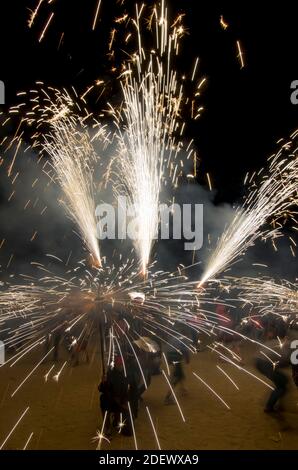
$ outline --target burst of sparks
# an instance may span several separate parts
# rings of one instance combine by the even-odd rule
[[[298,158],[295,152],[286,159],[282,153],[283,146],[271,162],[268,173],[263,179],[260,186],[251,190],[244,204],[244,208],[238,208],[231,223],[221,236],[214,251],[208,262],[203,275],[199,284],[200,286],[226,269],[252,245],[260,238],[273,238],[278,236],[280,226],[276,223],[266,231],[263,227],[270,218],[277,220],[285,214],[289,212],[290,207],[297,202]]]

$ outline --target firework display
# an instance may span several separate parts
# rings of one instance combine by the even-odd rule
[[[162,0],[155,5],[135,4],[131,13],[125,1],[114,3],[121,11],[110,28],[105,51],[113,79],[96,78],[82,89],[72,85],[59,87],[38,80],[29,88],[18,92],[14,104],[1,113],[1,177],[10,212],[15,208],[31,230],[22,262],[18,265],[18,248],[1,264],[0,293],[0,355],[2,344],[5,357],[0,366],[1,390],[0,405],[7,408],[7,422],[0,425],[0,449],[55,448],[56,444],[47,444],[46,427],[38,428],[38,413],[45,413],[29,394],[47,393],[48,416],[54,414],[62,402],[65,410],[77,406],[74,396],[83,401],[85,390],[91,384],[89,411],[94,426],[73,444],[73,448],[107,449],[184,448],[183,433],[197,435],[195,406],[206,408],[206,420],[228,419],[239,396],[243,400],[258,387],[271,395],[265,407],[266,413],[275,413],[280,398],[288,392],[288,379],[281,368],[291,367],[295,379],[295,365],[290,359],[298,328],[298,309],[297,278],[282,279],[270,274],[268,264],[252,262],[249,257],[254,250],[268,250],[272,257],[278,257],[280,241],[294,261],[296,256],[298,165],[297,130],[286,140],[278,141],[278,151],[245,177],[242,202],[229,207],[229,217],[203,237],[209,241],[208,249],[192,253],[192,262],[176,262],[176,252],[181,251],[181,240],[175,231],[170,244],[160,242],[159,231],[163,229],[160,205],[168,205],[167,230],[178,221],[176,201],[181,188],[194,191],[193,206],[200,203],[198,191],[199,143],[195,137],[185,136],[185,129],[191,128],[204,111],[201,94],[208,80],[200,69],[200,60],[196,55],[187,57],[188,74],[180,70],[179,63],[184,36],[191,34],[183,24],[185,14],[175,10],[170,1]],[[63,23],[56,1],[38,0],[29,9],[27,27],[42,47],[49,37],[56,36],[55,22]],[[88,18],[92,35],[100,26],[106,1],[95,1]],[[128,228],[121,226],[120,213],[132,207],[133,237],[118,236]],[[241,40],[234,41],[237,68],[246,70],[248,57]],[[208,189],[203,193],[209,204],[214,191],[210,173],[204,169]],[[223,35],[231,29],[230,21],[221,13],[217,24]],[[55,218],[59,229],[50,231],[46,244],[42,233]],[[67,35],[67,28],[58,37],[58,54]],[[111,223],[109,219],[119,201],[125,201]],[[214,213],[221,214],[227,209],[212,202]],[[164,424],[173,429],[173,438],[167,441]],[[0,244],[1,256],[9,242],[4,235]],[[295,448],[295,434],[286,441],[289,448]],[[34,416],[25,436],[23,428],[30,416]],[[77,427],[80,419],[72,409],[71,415]],[[198,391],[199,401],[187,402]],[[181,225],[186,221],[186,212],[181,212]]]

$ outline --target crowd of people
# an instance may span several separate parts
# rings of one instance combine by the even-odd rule
[[[118,336],[116,343],[118,347],[109,363],[107,370],[104,374],[101,382],[98,387],[100,394],[100,405],[102,416],[105,421],[105,434],[110,435],[117,431],[128,436],[132,435],[134,422],[138,418],[139,407],[143,400],[143,395],[150,385],[153,377],[161,374],[161,364],[163,354],[170,371],[169,389],[164,399],[166,406],[174,403],[173,393],[175,388],[180,386],[182,395],[186,393],[185,383],[185,375],[183,367],[183,362],[189,362],[190,355],[186,342],[187,338],[183,333],[179,335],[164,333],[160,341],[142,335],[142,324],[134,323],[134,332],[139,337],[132,343],[127,340],[128,323],[121,317],[115,324],[115,329],[120,330],[122,334]]]
[[[195,328],[188,328],[187,332],[185,326],[176,322],[175,327],[176,334],[166,334],[158,344],[157,352],[150,352],[139,349],[135,357],[128,341],[123,341],[110,364],[99,386],[101,411],[105,422],[105,433],[111,435],[118,431],[125,435],[131,435],[133,431],[132,426],[138,415],[139,406],[143,399],[142,395],[149,386],[153,375],[160,374],[160,366],[163,355],[170,371],[170,386],[163,402],[167,405],[175,403],[174,389],[180,386],[180,394],[186,395],[184,363],[189,363],[191,351],[200,351],[204,349],[200,345],[200,337]],[[285,368],[291,366],[294,383],[298,386],[298,365],[291,363],[291,342],[293,338],[298,338],[296,324],[288,322],[287,317],[273,314],[261,315],[238,316],[221,305],[216,308],[217,320],[216,341],[240,355],[241,345],[244,338],[248,338],[257,344],[257,354],[254,360],[254,365],[258,374],[272,383],[272,389],[264,408],[265,413],[272,413],[278,410],[280,399],[284,397],[288,389],[288,374],[284,373]],[[120,318],[119,325],[125,338],[129,323]],[[195,345],[193,350],[189,345]]]
[[[252,312],[243,318],[235,316],[223,306],[219,305],[217,309],[220,324],[224,325],[219,337],[223,342],[231,344],[231,349],[240,354],[240,346],[244,337],[255,341],[258,345],[258,352],[254,362],[257,371],[272,383],[272,390],[265,405],[264,410],[267,413],[275,413],[280,407],[280,401],[286,395],[289,384],[288,376],[284,371],[289,367],[291,367],[293,382],[298,388],[298,365],[291,360],[293,353],[293,341],[298,339],[298,325],[292,315],[283,315],[271,313],[267,313],[262,315]]]
[[[118,432],[128,436],[133,435],[133,427],[143,400],[143,395],[150,385],[155,375],[161,374],[161,363],[164,358],[169,374],[168,379],[169,387],[164,399],[164,405],[175,404],[175,389],[179,387],[181,396],[186,395],[184,364],[190,363],[191,352],[199,352],[204,350],[204,341],[199,331],[200,317],[196,317],[186,325],[177,321],[171,329],[167,324],[161,325],[159,335],[145,336],[144,327],[138,316],[126,316],[120,315],[113,322],[113,327],[107,323],[104,328],[100,325],[103,375],[98,388],[100,395],[100,405],[102,417],[105,422],[105,434],[109,436]],[[205,348],[208,342],[221,344],[240,360],[242,344],[247,337],[257,345],[254,365],[258,374],[273,385],[264,409],[265,413],[275,413],[278,409],[281,400],[287,393],[289,382],[289,375],[284,370],[291,365],[294,383],[298,388],[298,364],[291,362],[292,340],[298,338],[297,325],[290,317],[272,314],[260,315],[252,313],[244,316],[219,304],[216,308],[216,320],[214,324],[215,335],[208,338]],[[71,365],[76,366],[81,362],[89,363],[89,344],[93,325],[87,323],[76,338],[66,320],[63,324],[53,329],[46,341],[46,354],[52,354],[53,361],[57,362],[63,351],[67,353]],[[113,335],[113,346],[112,351],[106,344]]]

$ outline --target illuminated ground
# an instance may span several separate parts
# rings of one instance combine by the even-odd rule
[[[208,352],[200,352],[187,367],[189,396],[179,398],[187,423],[183,423],[176,406],[164,406],[163,401],[166,391],[164,379],[160,376],[154,377],[152,384],[147,393],[136,424],[137,440],[140,449],[155,449],[156,444],[152,430],[146,414],[145,405],[149,406],[158,434],[162,449],[298,449],[298,391],[292,385],[288,396],[284,404],[284,415],[291,429],[284,430],[284,424],[263,412],[263,402],[268,390],[260,383],[230,366],[223,363],[218,364],[231,375],[240,388],[239,393],[216,367],[215,357]],[[97,445],[91,442],[100,423],[97,386],[100,377],[97,346],[95,343],[91,349],[92,359],[90,365],[80,365],[74,368],[67,366],[63,371],[57,384],[51,377],[46,384],[43,377],[51,366],[51,361],[39,367],[29,380],[12,399],[10,395],[40,358],[36,353],[12,368],[7,367],[0,369],[0,445],[28,405],[30,410],[5,445],[4,449],[22,449],[31,433],[34,433],[28,447],[30,449],[95,449]],[[116,435],[110,444],[102,447],[109,449],[134,449],[133,439]],[[231,411],[227,410],[190,372],[196,371],[206,382],[210,384],[231,407]],[[246,348],[244,355],[247,369],[255,372],[250,364],[253,353]]]

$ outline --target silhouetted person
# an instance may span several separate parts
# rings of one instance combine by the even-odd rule
[[[129,382],[127,377],[125,377],[122,358],[118,355],[114,361],[114,367],[109,368],[106,377],[104,377],[98,388],[101,394],[100,401],[101,410],[103,415],[107,413],[106,421],[107,425],[106,427],[107,433],[111,433],[113,429],[117,428],[121,421],[125,423],[122,430],[122,434],[131,436],[132,432],[129,412],[128,410],[129,388]]]
[[[59,353],[62,336],[62,327],[60,327],[54,331],[53,336],[53,345],[54,349],[53,354],[53,361],[56,362],[58,361],[59,357]]]
[[[88,349],[89,342],[90,336],[86,334],[85,334],[81,340],[79,342],[78,346],[77,365],[79,362],[79,355],[85,356],[85,360],[87,364],[90,362],[89,354]]]
[[[186,390],[184,386],[185,379],[185,375],[183,367],[184,361],[189,364],[189,352],[182,342],[177,338],[173,338],[169,341],[172,346],[167,352],[167,359],[171,367],[171,374],[170,379],[173,390],[177,385],[181,386],[182,393],[186,394]],[[170,388],[165,398],[165,404],[170,404],[174,403],[171,389]]]
[[[292,364],[292,374],[293,380],[296,386],[298,387],[298,365],[296,365]]]
[[[270,339],[263,344],[272,350],[266,348],[263,350],[264,354],[260,354],[256,361],[256,367],[258,371],[270,380],[274,385],[274,389],[271,393],[265,406],[264,411],[269,413],[276,411],[275,407],[280,399],[287,393],[288,378],[281,369],[290,365],[290,356],[291,352],[289,342],[286,338],[279,338],[284,340],[284,345],[280,347],[280,339]]]

